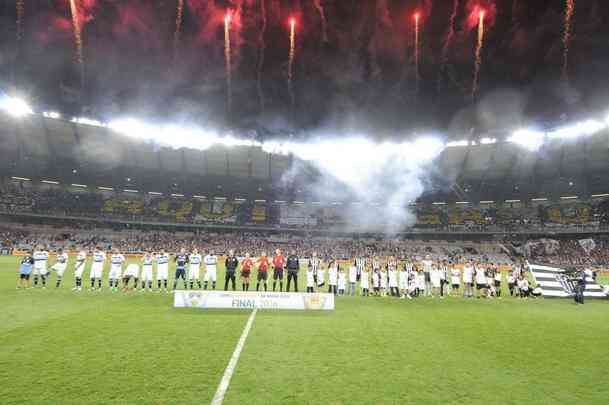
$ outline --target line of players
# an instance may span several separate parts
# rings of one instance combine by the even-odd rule
[[[322,291],[326,284],[325,275],[327,271],[328,293],[355,295],[358,283],[363,296],[373,295],[411,298],[419,296],[440,297],[463,294],[465,298],[474,297],[474,288],[478,297],[501,297],[502,276],[497,265],[468,262],[461,267],[445,261],[433,261],[429,255],[418,262],[408,259],[400,261],[393,257],[384,259],[360,257],[354,260],[347,270],[336,260],[320,260],[314,252],[306,265],[306,292]],[[172,257],[175,264],[175,272],[172,289],[176,289],[180,279],[185,289],[201,288],[207,289],[211,281],[211,289],[216,289],[218,258],[212,251],[203,257],[195,248],[189,254],[183,249],[171,256],[164,249],[157,253],[146,251],[141,259],[141,264],[131,263],[122,271],[127,258],[116,249],[110,255],[109,286],[113,291],[138,289],[142,291],[152,291],[155,280],[157,290],[168,292],[169,264]],[[236,273],[240,266],[241,290],[249,291],[253,269],[257,271],[256,292],[262,287],[267,292],[268,271],[273,268],[273,290],[283,291],[284,270],[287,272],[287,292],[293,280],[294,291],[298,292],[299,257],[293,252],[286,258],[278,248],[271,261],[264,252],[254,260],[248,253],[240,260],[230,251],[224,262],[226,268],[224,290],[236,289]],[[60,248],[57,253],[55,263],[48,268],[49,253],[39,245],[34,252],[22,258],[18,288],[29,286],[30,272],[34,277],[34,288],[40,284],[45,289],[50,272],[56,273],[56,287],[60,288],[68,263],[68,255]],[[531,290],[526,274],[519,265],[508,273],[507,281],[510,294],[525,298],[531,295],[539,295],[539,291]],[[89,276],[90,290],[102,289],[103,271],[107,256],[103,249],[97,248],[93,251]],[[77,253],[74,269],[74,291],[81,291],[83,287],[83,277],[87,255],[84,250]],[[201,264],[205,265],[205,274],[201,283]],[[153,271],[156,264],[156,279]]]
[[[202,288],[207,289],[211,281],[211,289],[216,289],[218,258],[213,251],[203,257],[195,248],[188,254],[183,247],[178,253],[171,255],[164,250],[156,253],[148,251],[143,254],[140,264],[131,263],[122,271],[127,258],[117,249],[110,254],[110,267],[108,275],[108,285],[112,291],[127,290],[151,291],[155,280],[157,290],[168,292],[169,264],[172,259],[175,263],[175,271],[172,290],[176,289],[181,279],[184,289]],[[226,272],[224,290],[228,289],[230,283],[234,291],[236,287],[236,271],[239,266],[243,290],[248,292],[252,270],[256,267],[258,274],[257,291],[261,286],[267,291],[268,270],[273,266],[273,291],[279,284],[279,289],[283,291],[283,270],[287,264],[288,274],[288,289],[292,278],[297,291],[297,272],[300,265],[296,255],[291,255],[286,259],[278,248],[271,262],[264,252],[255,260],[248,254],[240,261],[231,249],[225,261]],[[18,289],[30,287],[30,276],[33,276],[33,286],[45,288],[52,272],[56,274],[55,288],[61,287],[64,275],[68,265],[69,255],[61,249],[57,251],[55,262],[49,267],[49,252],[42,246],[37,246],[33,252],[23,257],[19,269]],[[90,290],[102,290],[103,271],[108,255],[100,248],[95,248],[92,254],[89,276]],[[74,291],[82,291],[87,252],[82,250],[77,253],[74,268]],[[202,284],[200,275],[202,263],[205,267],[205,273]],[[156,265],[156,277],[153,276]]]

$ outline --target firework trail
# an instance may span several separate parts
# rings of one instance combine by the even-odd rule
[[[290,49],[289,53],[288,74],[288,89],[290,96],[292,111],[294,107],[295,100],[292,83],[293,73],[293,65],[295,54],[295,19],[291,17],[290,22]]]
[[[575,0],[566,0],[565,18],[564,22],[563,45],[563,56],[562,75],[562,79],[566,82],[568,79],[568,58],[571,35],[572,21],[572,17],[574,12],[575,4]]]
[[[476,100],[475,99],[478,91],[478,87],[479,75],[482,61],[481,54],[483,46],[484,40],[484,19],[485,15],[484,11],[479,11],[478,33],[478,37],[476,50],[475,57],[475,66],[473,82],[472,87],[472,99]]]
[[[448,61],[448,52],[452,43],[455,33],[455,23],[458,11],[459,5],[459,0],[454,0],[453,5],[453,9],[450,17],[448,30],[445,39],[442,49],[441,58],[440,73],[438,77],[438,92],[440,92],[442,83],[442,75],[444,72],[445,66]]]
[[[23,35],[23,20],[25,8],[25,3],[24,5],[25,0],[17,0],[16,2],[16,6],[17,28],[17,41],[19,44],[21,40]]]
[[[327,31],[327,23],[324,9],[321,3],[322,0],[313,0],[315,8],[317,9],[320,15],[322,26],[322,37],[324,42],[328,42]]]
[[[76,0],[70,0],[70,7],[71,11],[73,28],[75,40],[76,50],[76,56],[77,60],[80,70],[81,88],[84,87],[84,58],[83,47],[82,34],[81,30],[82,28],[79,16],[78,6],[77,8]]]
[[[261,110],[264,111],[265,107],[265,100],[262,85],[262,71],[264,63],[266,43],[265,42],[265,36],[267,25],[266,7],[265,0],[260,0],[262,22],[262,26],[259,35],[259,55],[257,69],[257,89]]]
[[[230,30],[231,14],[227,13],[224,19],[224,27],[225,67],[225,71],[227,94],[227,111],[230,115],[232,108],[232,83],[231,60],[231,51]]]
[[[414,52],[415,66],[416,90],[417,95],[419,91],[420,81],[419,63],[420,55],[419,31],[420,28],[419,25],[420,16],[418,12],[414,14],[415,24],[415,48]]]
[[[184,4],[184,0],[178,0],[177,4],[176,21],[176,29],[175,27],[173,50],[174,54],[173,56],[174,64],[177,59],[178,54],[179,44],[181,33],[181,29],[183,17]]]

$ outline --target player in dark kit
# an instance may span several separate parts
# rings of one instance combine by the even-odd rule
[[[300,267],[299,262],[298,256],[292,251],[288,257],[286,263],[286,267],[288,272],[287,279],[287,286],[286,291],[289,292],[290,288],[290,284],[293,279],[294,283],[294,291],[298,293],[298,272]]]
[[[234,251],[230,250],[228,256],[225,261],[225,267],[226,269],[224,291],[228,290],[229,280],[231,281],[233,291],[237,290],[236,289],[236,275],[235,277],[237,266],[238,268],[239,263],[238,259],[234,255]]]
[[[178,279],[182,278],[184,289],[187,289],[186,266],[189,261],[189,257],[184,248],[182,248],[178,254],[176,254],[174,259],[176,264],[175,276],[173,285],[173,289],[175,292],[177,285]]]

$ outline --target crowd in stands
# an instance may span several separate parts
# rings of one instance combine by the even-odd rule
[[[601,239],[572,240],[534,239],[526,242],[505,240],[501,241],[433,241],[378,237],[374,238],[350,237],[323,237],[304,234],[232,231],[218,232],[176,232],[164,231],[56,228],[45,225],[26,225],[8,224],[0,229],[1,242],[2,246],[18,250],[30,250],[38,244],[43,244],[51,250],[63,249],[72,250],[84,248],[92,250],[97,245],[107,250],[117,248],[126,253],[141,253],[148,250],[158,251],[162,249],[177,251],[182,247],[195,247],[205,252],[212,251],[219,255],[225,254],[231,249],[242,255],[246,253],[257,255],[264,251],[269,253],[280,247],[285,252],[295,252],[306,257],[315,251],[321,258],[349,259],[360,256],[401,257],[422,257],[429,254],[436,260],[463,262],[470,260],[500,264],[510,264],[522,257],[537,263],[580,266],[584,265],[604,267],[609,265],[609,240]]]
[[[12,182],[4,182],[0,187],[0,212],[11,213],[27,213],[134,221],[199,224],[257,225],[306,229],[316,229],[343,225],[350,220],[341,215],[344,209],[340,207],[321,207],[308,204],[269,204],[246,201],[239,202],[220,199],[201,199],[182,197],[157,196],[139,193],[118,193],[69,189],[56,186],[44,188]],[[550,202],[534,206],[518,203],[480,206],[464,205],[419,205],[415,208],[416,222],[412,229],[423,231],[502,231],[564,229],[593,230],[609,224],[609,200]]]

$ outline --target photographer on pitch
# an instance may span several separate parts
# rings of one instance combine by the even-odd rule
[[[575,294],[574,298],[576,303],[580,304],[584,304],[584,294],[586,286],[586,272],[584,269],[580,269],[576,274],[575,283],[576,281],[575,290]]]
[[[300,266],[298,257],[293,250],[287,258],[286,265],[288,274],[287,277],[287,285],[286,292],[290,292],[290,285],[292,279],[294,282],[294,291],[298,293],[298,273]]]

